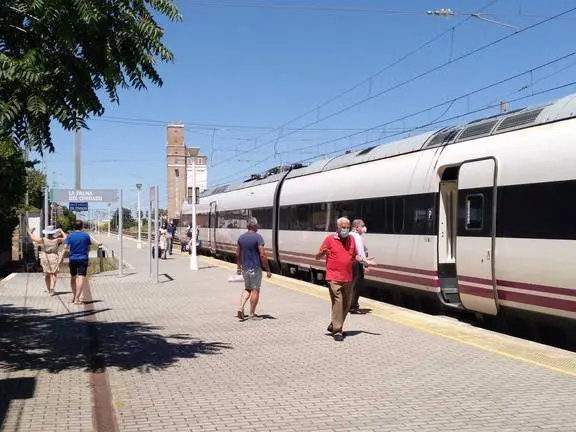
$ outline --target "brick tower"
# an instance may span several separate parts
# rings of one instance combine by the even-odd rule
[[[184,125],[178,124],[172,124],[167,126],[167,143],[166,147],[167,177],[167,204],[168,220],[173,219],[176,223],[180,218],[180,213],[182,204],[186,196],[186,152],[184,136]]]

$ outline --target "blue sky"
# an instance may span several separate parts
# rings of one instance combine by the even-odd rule
[[[186,145],[199,147],[209,158],[209,184],[214,185],[236,180],[277,165],[370,145],[364,143],[393,141],[395,134],[433,121],[448,119],[507,98],[521,97],[576,80],[576,55],[495,87],[403,121],[390,122],[571,53],[574,49],[576,12],[514,36],[391,91],[394,86],[511,33],[516,30],[469,17],[465,14],[487,7],[488,18],[516,26],[517,31],[576,6],[573,0],[470,0],[465,2],[415,0],[408,2],[377,0],[248,0],[179,1],[183,22],[167,25],[165,42],[175,55],[175,63],[159,66],[165,86],[142,92],[122,92],[119,106],[107,103],[104,117],[89,121],[90,130],[82,133],[82,188],[123,188],[126,205],[134,209],[136,200],[135,183],[160,186],[162,207],[166,202],[165,124],[173,121],[186,124]],[[46,155],[45,160],[50,185],[65,189],[74,185],[73,152],[74,134],[53,128],[56,153]],[[511,103],[510,108],[533,104],[576,92],[576,85]],[[441,33],[447,33],[425,48],[366,82],[367,78]],[[448,19],[426,15],[424,11],[450,7],[457,15]],[[353,11],[328,11],[321,8],[349,8],[405,11],[405,14]],[[364,80],[356,89],[316,110],[318,106]],[[262,5],[315,6],[316,10],[257,6]],[[282,125],[308,111],[314,111],[280,129]],[[367,132],[361,132],[385,123],[391,123]],[[483,113],[489,115],[499,111],[495,108]],[[461,122],[464,118],[447,122]]]

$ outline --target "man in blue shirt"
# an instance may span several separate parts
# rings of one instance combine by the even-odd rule
[[[240,305],[236,316],[241,320],[245,320],[244,311],[244,307],[248,299],[250,299],[250,313],[249,318],[252,319],[260,318],[255,315],[255,310],[259,300],[259,295],[262,278],[262,267],[267,273],[267,278],[271,277],[270,269],[264,248],[264,241],[261,235],[257,233],[258,227],[256,218],[251,218],[248,222],[248,231],[240,236],[238,240],[236,255],[237,259],[237,274],[242,274],[245,282],[245,288],[241,294]]]
[[[83,304],[80,300],[83,288],[84,281],[87,274],[89,253],[91,243],[90,236],[86,233],[82,231],[83,225],[82,221],[78,220],[74,222],[73,231],[66,237],[65,244],[66,249],[69,253],[69,266],[71,277],[71,288],[73,297],[71,303],[76,304]]]

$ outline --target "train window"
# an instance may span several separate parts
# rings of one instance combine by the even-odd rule
[[[465,216],[466,214],[465,224],[466,230],[483,230],[484,197],[483,194],[474,194],[472,195],[467,195],[465,203]]]
[[[370,199],[362,200],[361,205],[361,217],[370,231],[373,233],[386,233],[386,205],[385,199],[380,198],[378,199]]]
[[[359,201],[353,200],[348,201],[344,201],[338,202],[333,203],[334,215],[333,219],[336,220],[341,217],[346,217],[352,221],[355,218],[359,216],[360,210]]]
[[[405,219],[405,199],[401,197],[392,198],[393,208],[393,233],[399,234],[404,231]]]
[[[291,228],[291,220],[293,219],[293,215],[295,212],[295,206],[284,206],[280,208],[279,223],[279,229],[284,230],[290,230]]]
[[[291,229],[303,231],[311,230],[312,226],[312,204],[304,204],[296,206],[295,217],[291,222]]]
[[[311,229],[314,231],[327,231],[329,226],[330,221],[328,218],[328,203],[317,203],[311,205],[311,218],[312,216],[311,225]]]
[[[425,195],[417,195],[407,196],[405,200],[405,216],[406,216],[404,232],[409,234],[426,235],[434,235],[434,213],[435,195],[431,194],[427,194]]]

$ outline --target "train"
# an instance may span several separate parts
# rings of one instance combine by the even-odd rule
[[[424,300],[441,311],[456,309],[493,318],[514,311],[534,317],[557,319],[573,325],[576,317],[576,93],[552,101],[515,110],[319,160],[307,165],[301,164],[279,167],[238,182],[209,189],[202,193],[196,208],[201,253],[230,259],[235,255],[237,238],[246,230],[249,216],[257,219],[267,255],[275,272],[296,277],[305,277],[312,283],[325,283],[325,262],[314,258],[323,239],[334,230],[337,217],[362,218],[368,230],[364,237],[370,255],[377,262],[364,277],[372,297],[401,294]],[[186,204],[182,210],[183,217],[190,216],[191,206]]]

